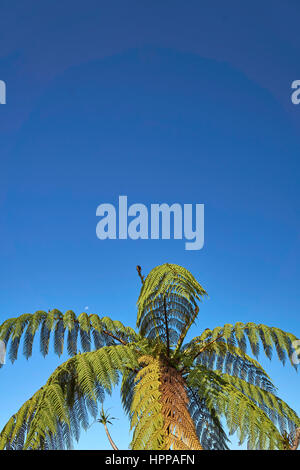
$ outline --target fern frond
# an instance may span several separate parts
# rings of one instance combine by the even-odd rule
[[[134,349],[128,346],[119,345],[102,348],[96,351],[76,355],[57,368],[48,380],[44,387],[38,390],[35,395],[24,404],[20,409],[8,422],[0,434],[0,449],[40,449],[51,445],[59,439],[59,433],[67,438],[61,439],[66,444],[79,436],[79,427],[88,428],[88,413],[97,414],[97,402],[102,401],[105,392],[110,393],[112,389],[118,382],[120,374],[127,368],[138,368],[138,357]]]
[[[282,435],[286,432],[292,433],[295,432],[296,428],[300,426],[300,419],[294,411],[281,399],[269,391],[263,389],[258,386],[251,384],[246,381],[236,377],[233,377],[227,374],[219,374],[224,380],[232,385],[253,401],[258,406],[262,409],[280,430],[280,434]]]
[[[172,294],[182,297],[196,306],[198,301],[207,293],[205,291],[188,270],[178,265],[167,263],[156,267],[148,274],[142,287],[138,301],[138,313],[137,324],[139,327],[142,313],[149,300],[154,301],[158,298],[168,296]]]
[[[121,399],[124,411],[129,416],[130,422],[132,418],[132,411],[131,413],[132,406],[132,402],[134,393],[134,389],[136,381],[136,375],[138,371],[138,369],[134,370],[126,369],[128,370],[125,370],[122,378],[121,391]]]
[[[212,330],[206,329],[199,337],[195,337],[188,346],[198,344],[203,346],[203,349],[209,343],[215,340],[220,336],[223,340],[232,345],[237,345],[241,350],[245,352],[247,348],[247,339],[252,352],[256,358],[259,354],[260,344],[261,344],[266,355],[270,359],[272,356],[272,350],[275,349],[279,359],[285,365],[287,355],[292,366],[297,370],[297,366],[292,359],[293,351],[292,342],[297,340],[297,337],[291,333],[287,332],[275,327],[269,327],[265,325],[249,322],[245,324],[239,322],[234,325],[226,324],[222,327],[218,327]]]
[[[232,384],[227,375],[211,371],[202,366],[197,366],[190,373],[187,379],[188,385],[198,392],[200,397],[204,397],[211,408],[215,409],[216,413],[219,417],[225,416],[227,424],[230,434],[237,432],[241,444],[247,439],[249,449],[283,449],[283,444],[282,435],[262,407],[258,406],[255,401],[242,392],[239,388]]]
[[[141,450],[146,449],[157,450],[161,449],[164,441],[163,424],[162,405],[160,401],[161,394],[159,389],[160,387],[160,365],[159,360],[151,356],[141,356],[138,362],[144,366],[136,375],[134,392],[131,403],[131,429],[134,429],[133,438],[131,444],[131,450]]]
[[[275,391],[275,387],[270,378],[259,362],[246,354],[244,350],[230,343],[225,342],[222,338],[218,338],[217,340],[206,343],[196,344],[190,343],[188,347],[184,350],[184,358],[183,363],[190,368],[194,364],[200,364],[212,370],[217,370],[247,380],[248,382],[259,386],[266,390],[273,392]]]
[[[188,270],[177,265],[167,263],[153,269],[146,278],[143,284],[138,301],[138,306],[137,325],[141,334],[149,338],[159,338],[164,342],[169,345],[169,343],[178,344],[176,351],[179,349],[190,326],[194,322],[198,312],[197,301],[201,301],[201,299],[206,293],[205,291]]]
[[[67,311],[64,315],[58,310],[55,309],[50,312],[38,311],[33,314],[24,314],[17,318],[13,318],[6,321],[0,326],[0,339],[4,341],[9,352],[9,357],[12,363],[17,359],[18,351],[22,335],[24,334],[23,352],[27,360],[32,354],[32,350],[34,339],[40,329],[40,350],[44,357],[49,353],[49,345],[51,334],[54,333],[54,352],[60,356],[63,352],[65,331],[67,331],[67,346],[68,354],[72,356],[78,352],[78,348],[77,343],[79,334],[81,345],[81,351],[88,352],[92,349],[98,349],[106,345],[123,344],[137,340],[138,336],[132,328],[126,327],[119,321],[114,321],[107,317],[100,318],[97,314],[87,315],[85,311],[77,317],[73,311]],[[94,340],[94,348],[92,344],[91,334]]]
[[[189,402],[188,411],[195,425],[197,435],[203,449],[208,450],[228,450],[228,444],[229,440],[227,437],[220,420],[218,417],[214,408],[210,408],[205,398],[199,396],[196,390],[189,388],[188,391]]]

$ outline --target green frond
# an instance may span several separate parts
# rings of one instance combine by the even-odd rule
[[[131,427],[134,431],[131,447],[132,450],[143,450],[147,449],[156,450],[161,449],[164,440],[163,425],[162,406],[160,402],[160,369],[159,360],[149,356],[142,356],[139,360],[140,365],[142,362],[144,366],[136,375],[134,392],[131,404]]]
[[[215,411],[214,408],[210,408],[205,398],[199,396],[196,389],[188,388],[189,405],[188,408],[191,418],[195,424],[197,435],[203,449],[208,450],[228,450],[228,442],[229,442],[220,420]]]
[[[138,301],[138,311],[137,325],[139,326],[142,313],[149,300],[154,301],[158,298],[168,296],[171,294],[175,294],[179,297],[183,297],[184,298],[196,306],[198,301],[207,293],[205,291],[188,270],[178,265],[167,263],[156,267],[148,274],[142,287]]]
[[[64,445],[71,444],[73,438],[78,439],[80,427],[88,428],[88,412],[97,413],[97,402],[102,401],[105,392],[110,393],[112,389],[118,382],[120,374],[128,367],[134,368],[138,367],[138,357],[133,349],[125,345],[105,347],[99,350],[76,355],[58,367],[50,377],[44,387],[37,391],[35,395],[23,405],[20,409],[8,422],[0,434],[0,449],[39,449],[51,446],[51,442],[57,446],[60,441]]]
[[[121,399],[124,411],[129,417],[131,421],[132,416],[131,411],[134,392],[136,373],[138,372],[130,370],[126,370],[123,375],[122,379],[121,390]]]
[[[230,434],[237,432],[241,444],[247,439],[249,449],[283,449],[283,443],[282,436],[274,423],[263,408],[257,405],[255,401],[242,392],[236,385],[239,379],[231,379],[225,374],[217,373],[209,370],[202,366],[198,366],[190,372],[187,381],[189,386],[196,390],[200,397],[205,398],[210,408],[213,408],[218,416],[224,416],[229,430]],[[235,386],[231,383],[236,380]]]
[[[193,339],[193,340],[188,346],[192,344],[202,344],[203,346],[216,339],[219,335],[225,341],[230,344],[238,346],[242,351],[246,351],[247,347],[247,339],[252,352],[255,357],[259,356],[260,345],[262,345],[265,353],[270,360],[272,356],[272,350],[276,350],[279,360],[285,365],[287,355],[291,364],[295,369],[297,366],[292,360],[293,351],[292,342],[297,340],[297,337],[291,333],[287,332],[275,327],[269,327],[265,325],[249,322],[245,324],[239,322],[234,325],[227,324],[222,327],[218,327],[212,330],[206,329],[200,336]]]
[[[88,315],[85,311],[77,317],[73,311],[68,311],[63,315],[59,310],[55,309],[50,312],[38,311],[33,314],[24,314],[19,317],[10,319],[4,322],[0,327],[0,339],[4,341],[9,352],[8,356],[13,363],[17,358],[20,342],[24,335],[23,352],[27,359],[31,357],[34,339],[37,333],[40,331],[40,350],[44,357],[49,353],[49,343],[52,332],[54,335],[54,352],[60,356],[63,352],[65,337],[65,333],[67,330],[67,349],[70,356],[77,354],[78,350],[78,335],[81,343],[81,351],[88,352],[93,349],[98,349],[104,346],[134,341],[138,339],[138,336],[132,328],[126,327],[119,321],[114,321],[107,317],[100,318],[97,314]],[[94,341],[94,347],[92,344],[92,337]]]
[[[268,416],[280,430],[281,436],[286,432],[294,432],[296,428],[300,426],[300,419],[294,411],[281,399],[272,393],[237,377],[233,377],[227,374],[219,374],[224,380],[232,385],[253,401],[258,406],[264,410]]]
[[[248,355],[240,348],[224,341],[222,337],[218,338],[220,329],[215,329],[218,330],[218,335],[213,336],[215,340],[202,343],[197,341],[189,343],[184,351],[184,356],[183,363],[188,369],[194,364],[200,364],[212,370],[217,370],[246,380],[250,383],[258,385],[264,389],[270,391],[275,391],[275,387],[270,378],[259,362]]]
[[[171,346],[176,344],[179,338],[180,333],[184,330],[185,326],[193,315],[194,311],[191,304],[185,299],[171,293],[168,297],[156,299],[155,301],[149,302],[144,311],[143,317],[140,324],[139,330],[142,336],[152,339],[158,338],[166,344],[168,339]]]
[[[138,306],[137,325],[142,336],[150,338],[158,338],[166,344],[168,348],[177,344],[176,350],[179,349],[189,328],[195,320],[198,313],[197,301],[201,301],[201,299],[206,293],[205,291],[188,270],[177,265],[167,263],[153,269],[146,278],[143,284],[138,301]]]

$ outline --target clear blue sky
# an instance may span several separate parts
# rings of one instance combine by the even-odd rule
[[[100,313],[134,326],[140,284],[134,267],[140,263],[145,274],[153,267],[164,262],[181,264],[190,269],[208,292],[209,298],[201,306],[198,323],[191,333],[230,322],[251,321],[279,327],[300,336],[299,317],[300,232],[299,211],[299,179],[300,105],[293,105],[290,98],[292,80],[300,79],[299,2],[290,0],[285,2],[195,1],[87,1],[28,2],[3,1],[1,5],[0,79],[7,84],[7,105],[0,105],[1,178],[0,191],[0,324],[8,317],[50,308]],[[205,245],[201,251],[184,251],[184,241],[153,240],[101,241],[96,238],[96,207],[103,202],[116,203],[120,194],[128,195],[129,203],[205,203]],[[39,388],[62,359],[50,355],[43,360],[36,346],[33,358],[28,361],[21,357],[14,365],[7,364],[0,373],[0,429],[19,407]],[[275,360],[270,364],[263,359],[282,397],[299,413],[299,377],[289,365],[284,368]],[[117,393],[106,402],[112,414],[119,418],[111,431],[121,449],[129,445],[127,421],[122,418]],[[77,447],[83,449],[109,448],[102,429],[96,425],[84,433]]]

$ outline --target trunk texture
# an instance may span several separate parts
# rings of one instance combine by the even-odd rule
[[[203,450],[197,435],[194,423],[188,411],[188,406],[189,400],[185,388],[184,380],[179,372],[171,366],[161,364],[161,383],[160,387],[162,407],[162,412],[164,419],[164,428],[166,439],[164,447],[167,451],[169,449],[176,450]]]

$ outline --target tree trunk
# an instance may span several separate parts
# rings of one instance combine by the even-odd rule
[[[107,426],[105,422],[104,424],[103,422],[105,430],[110,443],[114,450],[119,450],[115,444],[111,437]]]
[[[160,387],[162,406],[162,412],[164,419],[164,430],[166,435],[165,450],[203,450],[198,438],[193,420],[190,415],[187,407],[189,402],[185,387],[185,383],[183,378],[179,372],[174,368],[167,365],[162,364],[161,369],[161,383]]]

